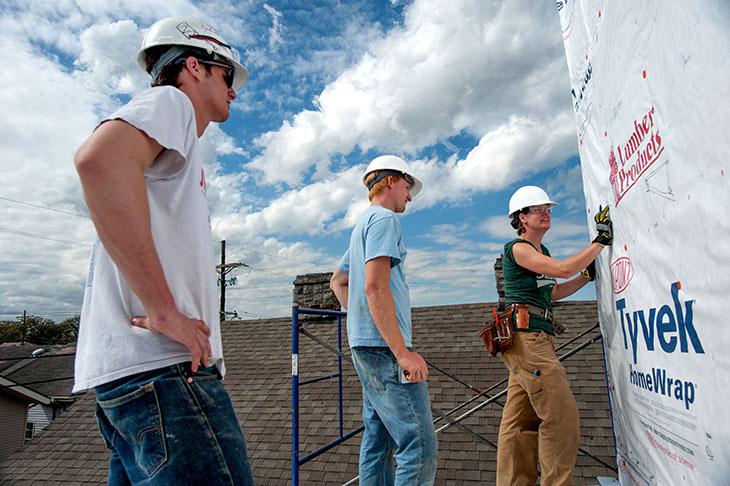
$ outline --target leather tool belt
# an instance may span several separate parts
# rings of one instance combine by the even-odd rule
[[[530,329],[530,315],[540,317],[546,320],[552,324],[554,332],[559,335],[563,333],[565,329],[563,325],[554,319],[553,313],[551,310],[528,304],[510,304],[507,308],[511,308],[515,316],[516,330],[526,330]]]
[[[492,307],[492,317],[487,319],[486,325],[482,328],[479,334],[484,343],[486,348],[492,356],[496,356],[498,353],[503,352],[513,347],[515,336],[514,319],[513,310],[509,307],[502,313],[498,313],[496,308]]]
[[[512,304],[507,308],[512,307],[514,312],[517,316],[517,329],[525,329],[529,327],[529,314],[531,314],[544,319],[551,323],[553,322],[553,314],[551,310],[528,304]]]

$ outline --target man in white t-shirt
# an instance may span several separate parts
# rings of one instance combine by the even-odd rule
[[[152,87],[142,92],[100,124],[78,150],[75,160],[87,204],[99,237],[93,249],[84,298],[75,367],[74,392],[94,388],[97,399],[97,417],[101,433],[110,449],[109,480],[110,485],[138,484],[253,484],[244,437],[229,396],[220,382],[225,373],[216,300],[216,277],[200,139],[209,123],[226,121],[231,103],[249,75],[238,55],[214,28],[199,20],[174,16],[155,23],[146,34],[137,61],[152,77]]]

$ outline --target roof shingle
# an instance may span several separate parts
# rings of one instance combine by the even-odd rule
[[[227,369],[226,385],[246,434],[256,485],[282,485],[290,483],[291,447],[291,320],[286,318],[226,322],[222,327]],[[432,408],[447,413],[472,398],[478,390],[484,390],[506,378],[507,372],[500,358],[490,357],[477,334],[491,305],[483,303],[413,308],[414,346],[427,360],[472,387],[472,389],[431,368],[429,380]],[[94,394],[87,394],[24,448],[0,464],[0,482],[17,483],[39,481],[51,478],[54,483],[82,482],[86,484],[102,484],[105,480],[107,452],[94,422]],[[463,427],[455,425],[439,434],[439,466],[436,484],[494,484],[496,456],[494,447],[486,441],[496,444],[504,396],[462,421]],[[604,374],[602,345],[599,339],[564,362],[581,415],[581,447],[615,469],[615,454]],[[336,379],[304,385],[300,390],[300,456],[312,452],[337,436],[337,388]],[[300,484],[340,485],[357,475],[359,435],[301,466]],[[569,329],[556,340],[558,347],[597,324],[596,302],[571,301],[555,304],[555,315]],[[299,370],[301,380],[337,371],[337,356],[309,338],[300,336]],[[351,363],[349,350],[343,345],[343,415],[345,432],[359,426],[361,421],[361,390]],[[590,457],[579,454],[575,475],[576,484],[595,484],[595,476],[615,476],[614,472]],[[324,322],[304,324],[306,329],[331,345],[337,344],[335,325]],[[566,351],[601,334],[595,329],[561,351]],[[480,398],[450,416],[457,417],[484,400]],[[504,384],[490,391],[490,397],[504,389]],[[343,343],[347,342],[343,322]]]

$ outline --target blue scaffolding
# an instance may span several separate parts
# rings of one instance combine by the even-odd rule
[[[362,431],[365,427],[361,426],[345,433],[343,427],[342,376],[342,317],[346,317],[346,312],[338,311],[303,308],[293,305],[292,312],[292,486],[299,486],[299,472],[300,466],[310,461]],[[299,387],[309,384],[331,379],[338,378],[338,400],[339,434],[338,438],[312,452],[301,458],[299,452]],[[338,354],[338,367],[336,373],[299,381],[299,333],[304,331],[300,325],[299,315],[307,315],[336,317],[337,323],[337,350],[319,342]]]
[[[292,486],[298,486],[300,466],[312,460],[364,430],[362,426],[345,433],[343,427],[342,386],[342,317],[346,317],[346,312],[303,308],[293,305],[292,312]],[[299,387],[309,384],[338,377],[338,395],[339,437],[302,458],[299,453]],[[476,395],[445,413],[434,408],[437,416],[434,421],[434,425],[443,420],[448,422],[434,430],[439,433],[455,425],[460,427],[496,449],[496,445],[480,434],[463,425],[461,421],[507,394],[506,388],[493,395],[488,393],[508,382],[506,378],[481,391],[466,383],[427,360],[428,366],[472,390]],[[336,373],[299,381],[299,336],[301,332],[338,355],[338,369]],[[337,349],[322,341],[302,328],[299,315],[308,315],[334,317],[337,321]],[[585,348],[603,339],[600,333],[598,336],[591,338],[559,357],[561,362]],[[599,328],[597,324],[555,348],[557,352],[570,345]],[[617,473],[616,468],[595,456],[580,446],[579,455],[587,456]],[[455,418],[450,417],[456,412],[478,400],[485,398],[479,404]],[[348,486],[357,482],[358,476],[342,485]]]

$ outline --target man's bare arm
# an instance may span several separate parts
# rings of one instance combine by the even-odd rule
[[[347,309],[348,300],[349,278],[348,274],[337,268],[336,268],[331,278],[329,286],[337,298],[343,309]]]
[[[406,373],[409,381],[415,382],[427,380],[428,375],[428,369],[424,359],[418,353],[409,351],[404,342],[403,337],[398,326],[394,303],[389,283],[391,258],[383,256],[367,261],[365,268],[365,291],[370,313],[379,331],[397,360]]]
[[[87,204],[101,242],[134,292],[139,297],[147,315],[135,318],[132,324],[163,334],[185,345],[192,353],[192,367],[195,372],[200,364],[206,366],[211,353],[209,341],[210,330],[203,321],[188,318],[178,311],[164,274],[152,237],[150,217],[144,172],[163,149],[161,145],[141,131],[121,120],[112,120],[101,125],[82,145],[76,153],[75,162]]]

